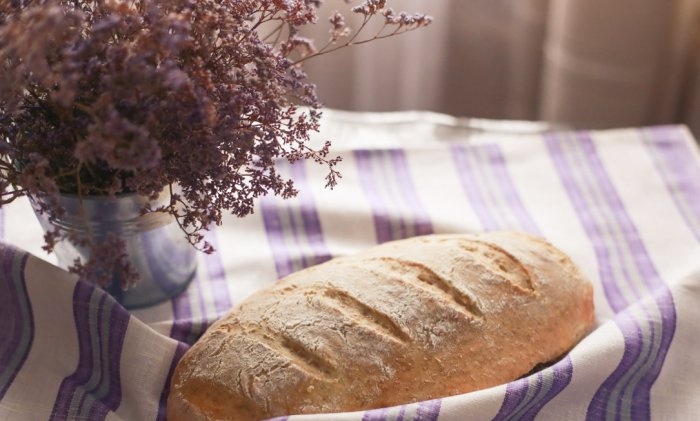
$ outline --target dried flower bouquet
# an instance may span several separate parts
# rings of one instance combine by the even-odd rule
[[[329,17],[329,40],[320,50],[298,32],[303,26],[318,22],[319,0],[0,0],[0,207],[23,195],[31,195],[40,211],[55,219],[64,213],[58,201],[59,194],[74,194],[80,197],[134,193],[154,198],[165,188],[170,194],[169,204],[142,212],[167,212],[174,217],[191,244],[211,253],[212,247],[203,240],[202,230],[221,221],[223,211],[242,216],[252,213],[254,199],[269,192],[287,198],[296,193],[293,183],[275,172],[275,161],[281,158],[291,162],[310,159],[328,167],[326,186],[334,186],[339,176],[336,165],[340,159],[329,156],[329,143],[316,150],[308,145],[310,133],[319,129],[320,107],[314,85],[307,80],[302,65],[307,60],[346,46],[391,36],[428,25],[431,17],[392,12],[382,0],[367,0],[350,10],[362,16],[362,24],[353,31],[337,11]],[[91,236],[54,230],[45,234],[45,248],[49,251],[64,237],[91,250],[93,255],[88,262],[76,261],[71,270],[85,278],[106,285],[115,271],[121,272],[125,288],[138,279],[117,237],[98,242]],[[382,20],[381,30],[365,35],[366,25],[373,19]]]

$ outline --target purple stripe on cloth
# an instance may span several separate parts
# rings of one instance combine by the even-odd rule
[[[288,224],[288,228],[292,235],[293,247],[288,248],[287,251],[290,256],[290,262],[294,271],[310,266],[311,264],[305,253],[302,243],[300,229],[297,225],[297,216],[294,208],[287,202],[278,206],[280,212],[286,213]],[[296,257],[291,257],[293,255],[292,250],[296,251]]]
[[[413,421],[437,421],[440,413],[441,405],[442,400],[438,399],[434,399],[434,400],[422,402],[418,404],[416,411],[416,415]]]
[[[313,260],[312,264],[319,264],[329,260],[332,256],[325,242],[319,216],[315,204],[315,202],[306,173],[305,164],[303,161],[298,161],[290,167],[295,184],[299,186],[299,193],[300,209],[305,232],[313,253]]]
[[[319,217],[315,205],[303,162],[297,162],[289,166],[291,177],[298,189],[297,199],[283,202],[264,197],[260,202],[269,245],[274,258],[278,277],[283,277],[300,268],[308,267],[328,260],[332,257],[324,241]],[[288,239],[291,234],[291,244],[285,241],[285,233]],[[284,222],[281,216],[286,216],[287,222]],[[311,249],[305,247],[307,242]],[[297,253],[291,253],[295,249]]]
[[[372,153],[367,150],[358,150],[353,152],[357,164],[360,181],[362,187],[369,200],[372,210],[375,229],[376,239],[378,243],[383,243],[395,239],[388,210],[388,207],[381,193],[376,187],[377,179],[371,168]]]
[[[176,296],[172,299],[173,321],[171,328],[170,337],[181,342],[190,343],[189,339],[190,333],[192,330],[192,312],[190,302],[191,284],[187,291]],[[195,273],[195,277],[199,278],[199,275]]]
[[[388,408],[380,408],[378,409],[368,410],[363,414],[362,421],[387,421],[388,412]]]
[[[640,357],[642,353],[642,345],[645,340],[637,320],[628,311],[624,311],[615,316],[615,321],[623,335],[624,345],[623,355],[621,361],[615,369],[604,381],[594,395],[587,410],[587,420],[591,421],[605,419],[609,415],[615,415],[623,418],[623,409],[626,414],[626,419],[631,419],[631,410],[628,402],[626,408],[620,408],[624,404],[619,389],[625,374]],[[638,401],[635,405],[645,405]],[[645,417],[639,419],[649,419]]]
[[[265,229],[275,264],[276,271],[279,278],[286,276],[294,271],[291,259],[284,238],[284,228],[280,217],[278,208],[276,207],[272,198],[264,197],[260,200],[260,208],[262,213]]]
[[[165,421],[167,413],[167,401],[172,377],[177,364],[189,347],[186,343],[179,342],[176,348],[163,389],[160,396],[158,410],[156,420],[159,421]]]
[[[588,409],[587,420],[603,419],[610,414],[635,419],[649,419],[649,400],[651,385],[657,376],[664,359],[675,328],[675,310],[671,312],[659,309],[662,321],[659,327],[660,335],[656,334],[649,314],[641,321],[633,316],[627,306],[635,302],[638,296],[651,292],[657,288],[665,288],[637,232],[600,159],[590,136],[582,134],[575,138],[562,139],[554,135],[547,136],[546,142],[553,160],[573,204],[596,251],[602,283],[611,306],[617,312],[625,311],[617,316],[616,320],[624,338],[625,347],[622,360],[616,369],[603,383],[595,395]],[[615,279],[609,251],[620,246],[618,242],[623,242],[624,250],[618,250],[619,267],[627,270],[622,272],[625,279]],[[623,238],[619,240],[602,234],[606,223],[618,226]],[[582,189],[599,190],[602,202],[586,203]],[[591,210],[596,208],[608,210],[610,215],[606,221],[596,219]],[[616,283],[625,281],[633,291],[627,296],[623,295]],[[573,142],[579,148],[565,152],[562,146],[564,141]],[[566,158],[574,159],[574,154],[583,161],[573,165]],[[628,265],[623,253],[631,255],[634,265]],[[640,282],[631,277],[631,271],[637,271]],[[632,402],[632,395],[638,396],[639,401]],[[580,181],[575,174],[579,174],[579,178],[587,181]]]
[[[203,286],[202,277],[198,272],[185,292],[173,298],[173,323],[171,328],[170,337],[177,340],[191,345],[197,340],[208,326],[209,321],[206,310],[202,290]],[[194,299],[200,310],[201,315],[196,319],[192,307]]]
[[[562,139],[551,135],[546,137],[546,143],[552,159],[572,203],[594,248],[598,262],[600,278],[609,303],[615,312],[623,311],[630,304],[618,288],[613,269],[613,265],[606,238],[593,210],[597,206],[603,206],[599,203],[593,204],[587,203],[582,190],[586,188],[577,178],[576,173],[581,165],[573,165],[566,155],[572,152],[566,152],[560,143],[567,141],[574,142],[578,139]],[[618,322],[618,326],[622,331],[625,343],[623,361],[620,366],[629,368],[641,353],[642,332],[635,319],[625,319],[624,323]],[[618,379],[610,377],[597,392],[588,409],[588,416],[590,420],[605,419],[605,414],[616,414],[616,408],[608,408],[609,404],[615,405],[615,400],[611,399],[613,390]],[[596,188],[595,183],[590,183],[588,188]],[[629,343],[633,338],[637,338],[635,342]],[[599,412],[595,410],[598,406]]]
[[[204,293],[205,288],[210,289],[211,294],[214,295],[217,293],[213,290],[211,283],[205,282],[205,278],[200,275],[200,270],[206,270],[208,273],[211,269],[209,266],[210,260],[204,259],[204,268],[198,268],[198,272],[196,273],[192,282],[194,288],[189,288],[187,292],[190,296],[196,293],[197,304],[199,305],[199,319],[194,319],[193,317],[188,343],[193,344],[204,332],[208,327],[212,323],[217,319],[217,312],[215,308],[213,312],[209,311],[205,298]]]
[[[400,408],[395,421],[404,421],[404,419],[406,411],[406,405],[402,405]]]
[[[515,188],[513,181],[508,172],[505,158],[498,145],[494,144],[484,145],[490,162],[489,163],[495,175],[500,189],[508,204],[510,211],[515,214],[519,223],[519,229],[539,235],[540,231],[532,217],[527,211],[520,197]]]
[[[130,314],[113,300],[109,300],[107,308],[109,312],[102,315],[103,321],[99,325],[107,328],[109,332],[101,332],[100,337],[101,359],[102,357],[99,385],[92,391],[88,391],[97,401],[97,405],[92,406],[87,417],[90,420],[104,420],[109,411],[116,411],[122,399],[120,375],[121,353],[130,318]],[[106,342],[101,338],[104,334]]]
[[[604,194],[606,203],[610,208],[615,218],[615,222],[619,225],[624,236],[626,244],[633,257],[642,277],[651,292],[663,284],[654,267],[636,228],[625,208],[610,179],[598,155],[590,135],[586,134],[581,134],[578,139],[582,147],[587,160],[588,165],[594,174],[596,180],[596,184]]]
[[[74,288],[73,299],[73,304],[74,320],[78,337],[79,357],[78,365],[76,371],[62,381],[56,398],[50,420],[57,421],[68,419],[71,403],[75,396],[78,386],[82,385],[89,380],[93,363],[93,355],[91,347],[89,318],[91,297],[94,291],[94,286],[81,282],[77,282]],[[100,306],[105,302],[102,299]]]
[[[543,402],[548,402],[556,396],[571,382],[573,374],[573,363],[570,356],[567,354],[565,358],[555,364],[552,368],[552,374],[553,378],[551,387],[542,401]],[[541,408],[541,406],[528,412],[532,414],[532,418],[534,418]]]
[[[401,196],[396,194],[395,187],[397,187],[395,169],[392,164],[390,155],[393,150],[381,150],[379,151],[374,151],[371,156],[377,165],[378,170],[374,175],[373,179],[375,185],[382,185],[385,187],[384,191],[378,191],[381,196],[387,199],[385,202],[389,221],[393,222],[392,229],[393,240],[402,239],[414,236],[413,232],[409,232],[409,227],[407,223],[402,205],[402,200]]]
[[[73,302],[74,318],[78,335],[79,353],[78,366],[74,373],[64,379],[60,386],[50,420],[77,419],[103,420],[109,412],[116,410],[121,401],[120,367],[121,353],[130,315],[106,293],[89,284],[78,282],[74,288]],[[100,295],[94,296],[97,291]]]
[[[650,350],[642,354],[642,361],[637,360],[631,365],[624,359],[608,381],[622,383],[620,395],[617,399],[619,410],[625,412],[626,406],[631,404],[631,414],[634,419],[650,419],[650,393],[653,382],[657,378],[675,330],[676,316],[670,293],[659,276],[634,225],[601,162],[592,140],[588,134],[581,134],[579,138],[588,161],[596,177],[597,184],[603,189],[607,202],[612,209],[618,223],[622,228],[626,242],[633,257],[641,278],[646,284],[649,292],[658,291],[661,296],[668,295],[669,303],[663,304],[657,303],[661,319],[656,330],[652,318],[648,313],[642,323],[647,323],[650,331],[649,345],[643,341],[634,347],[650,346]],[[626,337],[626,344],[639,340],[635,334],[628,343]],[[637,396],[639,400],[633,401],[631,396]]]
[[[217,317],[228,311],[232,306],[232,300],[228,288],[225,270],[222,260],[221,251],[210,254],[204,254],[204,260],[208,275],[209,280],[209,284],[212,290],[213,298]],[[213,229],[206,232],[206,239],[217,251],[219,248],[218,237]]]
[[[513,228],[508,225],[511,218],[517,222],[518,228],[539,235],[540,231],[532,217],[525,207],[516,189],[508,170],[504,155],[496,144],[479,146],[489,159],[484,162],[473,161],[478,165],[473,165],[471,161],[475,156],[473,146],[469,147],[453,143],[450,149],[461,180],[464,191],[480,221],[486,230]],[[571,360],[567,358],[562,363],[566,369],[563,376],[555,376],[548,390],[541,390],[537,384],[531,385],[526,378],[506,385],[506,394],[502,405],[494,420],[514,419],[524,407],[534,417],[544,405],[552,399],[570,383],[571,377],[565,375],[573,372]],[[481,185],[480,180],[491,175],[495,177],[493,186],[499,195],[505,198],[508,207],[501,210],[505,214],[499,215],[494,214],[497,204],[482,191],[487,187]]]
[[[397,176],[398,186],[405,201],[408,205],[414,218],[413,231],[412,235],[425,235],[433,233],[433,226],[427,211],[418,196],[408,166],[405,152],[402,150],[390,150],[389,155],[395,172]]]
[[[202,276],[195,276],[193,283],[195,284],[197,293],[196,296],[200,314],[199,319],[193,319],[193,321],[189,338],[189,344],[193,344],[202,335],[209,325],[211,323],[215,320],[215,315],[209,314],[206,304],[204,294],[204,289],[206,286]]]
[[[100,327],[102,314],[108,294],[103,293],[99,296],[97,304],[94,303],[95,286],[80,282],[74,287],[73,303],[74,319],[78,336],[79,352],[78,366],[74,372],[63,380],[60,386],[52,413],[51,420],[57,420],[79,418],[84,410],[89,412],[90,408],[96,401],[95,397],[91,395],[99,384],[99,378],[103,377],[102,370],[109,369],[103,366],[101,355]],[[87,401],[87,408],[84,406]]]
[[[498,223],[480,190],[478,183],[479,178],[476,175],[476,170],[470,162],[471,153],[468,147],[455,143],[450,145],[450,148],[455,166],[459,175],[461,184],[466,195],[470,205],[481,222],[484,229],[488,231],[501,228],[501,224]]]
[[[204,268],[198,268],[194,278],[187,290],[172,299],[173,323],[169,337],[179,341],[172,359],[165,385],[160,397],[157,421],[165,420],[167,399],[171,377],[177,364],[184,353],[201,335],[215,318],[229,309],[232,305],[226,284],[226,276],[220,254],[216,252],[212,255],[204,255]],[[200,270],[206,270],[209,278],[209,286],[212,292],[216,314],[208,314],[203,294],[204,283],[200,274]],[[191,305],[193,298],[198,302],[202,316],[201,320],[195,320]],[[216,248],[218,248],[216,233],[212,230],[206,233],[206,240]],[[224,290],[225,294],[221,293],[220,289]]]
[[[632,396],[632,402],[638,402],[645,406],[636,411],[633,410],[633,416],[637,416],[637,412],[642,412],[648,417],[650,413],[650,405],[649,392],[661,371],[664,362],[675,333],[676,310],[671,292],[668,288],[664,287],[658,290],[654,295],[654,299],[660,311],[662,319],[662,330],[661,341],[658,353],[648,366],[648,374],[643,376],[639,381],[638,387],[634,389]]]
[[[543,375],[541,370],[534,375],[530,376],[530,380],[526,399],[521,402],[521,404],[516,407],[513,413],[508,419],[522,419],[524,412],[532,407],[536,403],[538,403],[540,399],[549,389],[548,387],[543,389]],[[533,378],[535,380],[534,387],[532,383]]]
[[[0,341],[0,400],[4,396],[26,360],[33,342],[34,332],[34,323],[31,302],[25,285],[24,272],[28,255],[12,247],[0,243],[0,305],[0,332],[4,332]]]
[[[550,401],[568,386],[571,381],[573,374],[573,364],[568,354],[564,359],[555,364],[550,371],[546,371],[544,375],[552,375],[550,387],[541,389],[546,392],[544,397],[532,401],[525,409],[521,416],[514,418],[524,420],[534,420],[546,403]]]
[[[667,189],[681,215],[698,241],[700,241],[700,167],[696,158],[697,155],[686,142],[682,132],[677,126],[664,126],[645,130],[645,143],[649,149],[657,171],[663,179]]]
[[[561,140],[553,135],[549,135],[544,138],[551,158],[572,204],[577,212],[584,229],[592,244],[598,264],[601,281],[607,300],[615,312],[621,311],[629,305],[616,283],[609,249],[605,245],[605,238],[597,222],[591,206],[587,203],[574,173],[574,166],[569,163],[565,152],[560,144]]]
[[[177,364],[184,353],[193,341],[192,335],[193,329],[193,319],[190,301],[190,294],[192,294],[192,283],[188,290],[172,298],[173,322],[171,328],[170,337],[178,341],[175,353],[172,359],[168,375],[162,392],[160,397],[157,418],[158,421],[165,421],[167,400],[171,377]],[[193,282],[195,285],[200,274],[196,273]]]
[[[659,333],[663,333],[663,328],[651,314],[652,309],[644,308],[641,321],[635,318],[630,309],[622,313],[620,317],[627,312],[636,321],[641,330],[642,335],[633,337],[624,337],[625,345],[631,343],[630,348],[636,349],[640,348],[639,355],[636,360],[632,360],[624,353],[618,368],[620,372],[616,377],[617,381],[613,386],[611,396],[619,396],[616,400],[616,411],[626,415],[632,412],[628,404],[631,399],[631,395],[639,395],[641,399],[637,402],[632,402],[632,406],[637,406],[644,412],[643,406],[647,406],[646,410],[648,414],[650,404],[648,399],[643,399],[644,387],[634,387],[647,376],[649,366],[653,363],[659,352]]]
[[[588,420],[595,420],[607,413],[612,412],[634,420],[650,420],[650,395],[651,389],[660,372],[675,332],[675,308],[670,291],[665,286],[654,292],[654,302],[660,312],[660,318],[645,320],[651,332],[651,339],[646,338],[640,333],[638,325],[639,321],[627,310],[617,315],[615,320],[624,336],[625,348],[620,364],[604,382],[594,396],[588,411]]]
[[[493,419],[493,421],[501,421],[509,419],[510,417],[522,403],[526,397],[529,386],[529,382],[527,378],[523,378],[507,384],[504,400],[499,411]]]
[[[483,227],[487,230],[514,228],[508,225],[511,218],[517,221],[517,228],[536,234],[542,233],[524,205],[509,173],[504,155],[498,145],[468,146],[452,144],[450,148],[464,191]],[[538,384],[531,385],[526,378],[506,385],[506,394],[502,405],[494,420],[516,419],[524,408],[533,419],[540,410],[570,383],[573,367],[570,358],[565,358],[561,363],[560,375],[554,376],[548,389],[542,390]],[[497,204],[482,191],[486,188],[479,180],[494,174],[493,186],[499,195],[505,198],[508,207],[500,210],[504,213],[502,221],[495,212]],[[486,162],[471,161],[475,157],[474,148],[480,148],[488,158]]]

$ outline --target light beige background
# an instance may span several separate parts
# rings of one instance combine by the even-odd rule
[[[700,133],[700,73],[698,59],[699,0],[388,0],[396,10],[422,11],[436,17],[431,27],[398,37],[351,48],[308,62],[308,71],[326,105],[333,108],[370,111],[409,110],[431,110],[460,116],[554,121],[575,128],[601,128],[687,122],[696,133]],[[324,16],[312,31],[314,38],[323,39],[329,29]],[[346,10],[347,6],[341,0],[328,0],[324,6],[324,15],[334,10]]]

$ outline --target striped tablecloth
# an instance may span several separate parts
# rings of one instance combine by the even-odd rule
[[[229,218],[207,236],[219,253],[201,256],[197,275],[187,292],[162,305],[129,313],[94,286],[75,282],[71,276],[41,259],[52,259],[41,251],[41,231],[27,203],[21,201],[0,210],[0,265],[0,420],[163,420],[168,378],[181,355],[217,317],[256,289],[296,270],[388,240],[430,233],[517,229],[542,235],[571,255],[595,285],[596,329],[558,363],[528,377],[480,392],[361,413],[292,417],[288,420],[442,420],[695,420],[700,414],[700,153],[687,129],[676,126],[594,132],[538,132],[539,127],[459,120],[426,113],[376,114],[327,113],[321,139],[334,139],[335,151],[343,156],[341,186],[332,191],[323,189],[323,168],[309,162],[281,166],[298,183],[299,197],[285,201],[267,197],[257,203],[256,213],[244,219]]]

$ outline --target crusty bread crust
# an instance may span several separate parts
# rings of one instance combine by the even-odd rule
[[[593,323],[592,286],[565,254],[539,237],[513,232],[498,232],[475,235],[433,235],[386,243],[353,256],[339,258],[293,274],[247,299],[213,325],[183,357],[173,375],[168,404],[169,421],[256,420],[292,414],[350,411],[382,407],[464,393],[508,382],[528,373],[536,365],[557,359],[585,335]]]

